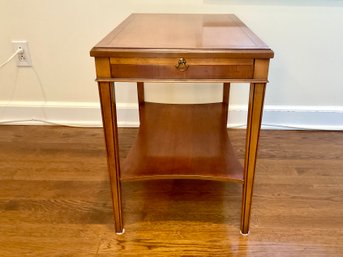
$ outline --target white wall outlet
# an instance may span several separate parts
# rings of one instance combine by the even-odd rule
[[[19,50],[17,49],[22,49],[23,51],[22,53],[18,53],[17,60],[17,66],[20,67],[30,67],[32,66],[32,62],[29,50],[27,41],[12,41],[12,44],[15,51]]]

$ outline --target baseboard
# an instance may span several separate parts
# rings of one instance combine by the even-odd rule
[[[262,128],[267,129],[293,129],[316,130],[343,130],[343,106],[285,106],[265,105],[264,110],[262,124]],[[245,127],[246,121],[247,111],[247,107],[238,105],[230,107],[229,122],[233,128],[234,126],[241,127]]]
[[[57,102],[50,102],[46,103],[36,102],[21,102],[20,101],[8,103],[0,102],[0,124],[36,125],[57,124],[69,126],[94,127],[101,127],[102,123],[100,107],[99,103],[87,102],[88,103],[70,102],[65,103]],[[138,127],[139,123],[138,108],[136,104],[124,104],[118,103],[117,107],[118,125],[122,127]]]
[[[10,103],[0,102],[0,124],[38,125],[47,123],[74,126],[102,127],[100,107],[98,103],[79,103],[75,102],[69,103],[51,102],[47,103],[33,102],[12,102]],[[343,130],[343,106],[278,106],[266,105],[264,109],[263,124],[263,128],[280,129],[308,129],[331,130]],[[129,104],[117,103],[118,126],[123,127],[139,127],[138,109],[137,104]],[[229,121],[229,127],[245,127],[247,112],[247,106],[234,105],[230,106]]]

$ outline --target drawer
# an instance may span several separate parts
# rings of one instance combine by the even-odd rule
[[[179,58],[110,58],[111,68],[111,74],[112,78],[126,78],[149,79],[229,79],[249,79],[253,78],[253,73],[254,59],[229,59],[221,58],[211,59],[179,57]]]

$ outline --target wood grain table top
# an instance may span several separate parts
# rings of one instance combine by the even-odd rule
[[[222,52],[243,51],[246,53],[251,53],[258,52],[260,58],[269,58],[273,58],[273,51],[241,21],[233,14],[132,14],[112,31],[91,50],[91,56],[97,57],[106,56],[106,53],[119,51],[132,52],[152,51],[155,52],[180,52],[180,50],[191,52]]]

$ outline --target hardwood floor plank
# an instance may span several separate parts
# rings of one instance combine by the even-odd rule
[[[83,181],[67,181],[35,180],[0,180],[0,199],[70,199],[70,198],[78,200],[95,199],[103,197],[110,197],[110,188],[108,188],[108,181],[97,181],[93,182]]]

